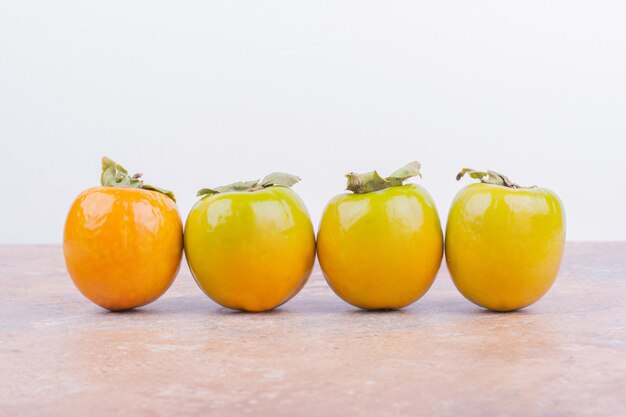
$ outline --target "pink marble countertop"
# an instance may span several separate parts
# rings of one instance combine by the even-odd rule
[[[443,266],[433,288],[422,299],[405,310],[390,312],[361,312],[344,303],[330,291],[317,268],[304,290],[286,305],[271,313],[249,314],[220,309],[197,288],[185,265],[171,289],[157,302],[132,312],[109,313],[86,301],[74,287],[65,270],[60,246],[0,246],[0,416],[158,416],[215,415],[231,417],[248,415],[289,416],[536,416],[626,416],[626,243],[568,243],[565,260],[557,283],[541,302],[516,313],[490,313],[470,304],[456,290]]]

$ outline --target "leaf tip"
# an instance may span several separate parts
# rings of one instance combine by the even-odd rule
[[[456,177],[456,181],[459,181],[467,172],[471,170],[470,168],[463,168],[457,173]]]
[[[196,195],[198,197],[215,194],[216,192],[215,190],[207,188],[203,188],[199,190],[198,191]]]
[[[280,186],[291,187],[301,181],[300,177],[295,175],[283,172],[272,172],[264,177],[261,181],[260,184],[263,188],[276,185],[276,186]]]

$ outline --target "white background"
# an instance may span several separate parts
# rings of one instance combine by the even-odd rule
[[[559,193],[567,210],[569,240],[626,240],[624,165],[626,153],[626,2],[568,1],[507,2],[325,1],[0,1],[0,144],[2,187],[0,210],[0,243],[60,243],[66,210],[80,190],[99,182],[100,156],[107,154],[133,171],[143,171],[147,182],[175,190],[183,219],[193,204],[197,188],[259,177],[277,169],[301,175],[303,182],[295,187],[307,204],[316,224],[327,200],[345,187],[344,173],[378,168],[384,175],[415,158],[423,163],[424,185],[432,192],[444,223],[450,201],[461,185],[453,177],[462,166],[500,170],[519,183],[543,185]]]

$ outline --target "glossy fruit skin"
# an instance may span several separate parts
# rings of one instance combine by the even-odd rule
[[[467,186],[458,193],[451,206],[446,229],[446,259],[449,271],[456,286],[467,299],[480,306],[495,311],[510,311],[524,308],[539,300],[551,287],[559,270],[565,243],[565,216],[561,201],[552,191],[541,188],[524,188],[514,189],[496,185],[479,183]]]
[[[127,187],[93,187],[81,193],[70,208],[65,225],[63,246],[66,265],[72,280],[83,295],[101,307],[114,311],[125,310],[145,305],[159,298],[169,287],[175,279],[181,263],[183,247],[182,222],[175,202],[159,192]]]
[[[305,284],[311,272],[315,257],[315,236],[308,212],[303,202],[295,192],[288,187],[271,186],[257,191],[229,192],[206,196],[197,202],[190,212],[185,225],[185,251],[188,264],[199,287],[214,301],[227,308],[252,312],[266,311],[282,305],[298,293]]]
[[[320,224],[318,236],[318,258],[326,280],[335,293],[346,302],[363,309],[396,309],[404,307],[418,300],[431,286],[441,263],[443,251],[443,235],[439,218],[434,202],[426,190],[419,185],[409,184],[364,194],[341,194],[335,197],[327,204]]]

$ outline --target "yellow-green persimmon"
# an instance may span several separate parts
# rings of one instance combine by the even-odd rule
[[[308,212],[303,202],[290,187],[300,179],[288,174],[274,173],[259,181],[240,182],[226,186],[200,190],[198,195],[202,197],[191,210],[185,224],[185,251],[187,262],[198,285],[211,299],[223,306],[233,309],[256,312],[270,310],[286,302],[298,293],[305,284],[311,272],[315,257],[315,236]]]
[[[561,262],[565,240],[565,215],[561,201],[555,193],[545,188],[531,187],[522,187],[512,182],[505,176],[492,171],[482,172],[464,168],[458,175],[458,180],[466,173],[482,182],[466,186],[456,195],[449,212],[446,230],[446,258],[448,269],[457,288],[470,301],[482,307],[496,311],[508,311],[520,309],[535,303],[549,290],[556,278]]]
[[[440,221],[434,202],[428,192],[421,185],[403,183],[406,179],[420,174],[419,162],[413,162],[384,179],[375,171],[363,174],[348,173],[348,193],[340,194],[330,200],[325,209],[319,227],[317,253],[322,270],[329,285],[338,296],[350,304],[363,309],[395,309],[405,307],[420,298],[431,286],[441,263],[443,251],[443,239]]]

